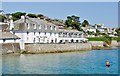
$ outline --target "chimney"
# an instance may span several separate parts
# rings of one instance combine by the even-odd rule
[[[25,16],[21,16],[21,19],[25,19]]]
[[[14,27],[13,21],[14,20],[10,19],[10,29],[11,31]]]

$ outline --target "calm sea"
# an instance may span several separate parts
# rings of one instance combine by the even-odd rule
[[[75,52],[61,53],[47,54],[43,54],[25,55],[8,55],[2,56],[2,70],[0,72],[2,72],[4,74],[118,74],[118,49],[113,49],[115,50],[96,50],[80,52]],[[105,65],[106,60],[108,60],[109,61],[111,65],[110,68],[107,68]]]

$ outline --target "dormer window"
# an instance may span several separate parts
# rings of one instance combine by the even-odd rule
[[[39,29],[41,29],[41,25],[38,25]]]
[[[56,30],[56,26],[54,26],[54,30]]]
[[[50,30],[52,30],[52,26],[50,26]]]
[[[47,30],[47,24],[45,27],[45,30]]]
[[[36,24],[33,24],[33,28],[36,29]]]
[[[27,25],[27,29],[30,29],[30,27],[28,23],[25,25]]]

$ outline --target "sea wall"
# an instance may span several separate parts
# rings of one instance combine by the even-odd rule
[[[119,46],[119,42],[118,42],[114,40],[113,42],[112,40],[111,46]]]
[[[92,48],[90,43],[66,43],[64,44],[27,44],[25,45],[25,49],[27,52],[34,53],[44,53],[48,52],[52,53],[57,52],[63,52],[74,51],[78,51],[82,50],[83,51],[87,50],[91,50]]]
[[[89,41],[89,42],[91,45],[93,50],[94,50],[107,49],[105,50],[110,49],[112,49],[112,47],[118,47],[119,45],[117,41],[112,41],[110,47],[105,47],[103,46],[104,42],[102,41]]]
[[[20,52],[20,47],[19,43],[2,43],[1,45],[0,43],[1,48],[0,46],[0,50],[2,54],[11,53],[16,53]]]

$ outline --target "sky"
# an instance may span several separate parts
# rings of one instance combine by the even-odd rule
[[[88,20],[90,24],[94,25],[95,24],[103,24],[107,27],[118,27],[118,3],[116,2],[3,2],[2,5],[2,9],[3,9],[5,13],[12,13],[20,11],[19,12],[33,13],[38,14],[42,14],[54,19],[54,18],[61,19],[65,20],[67,17],[68,16],[75,15],[80,17],[80,21],[83,22],[83,20]]]

